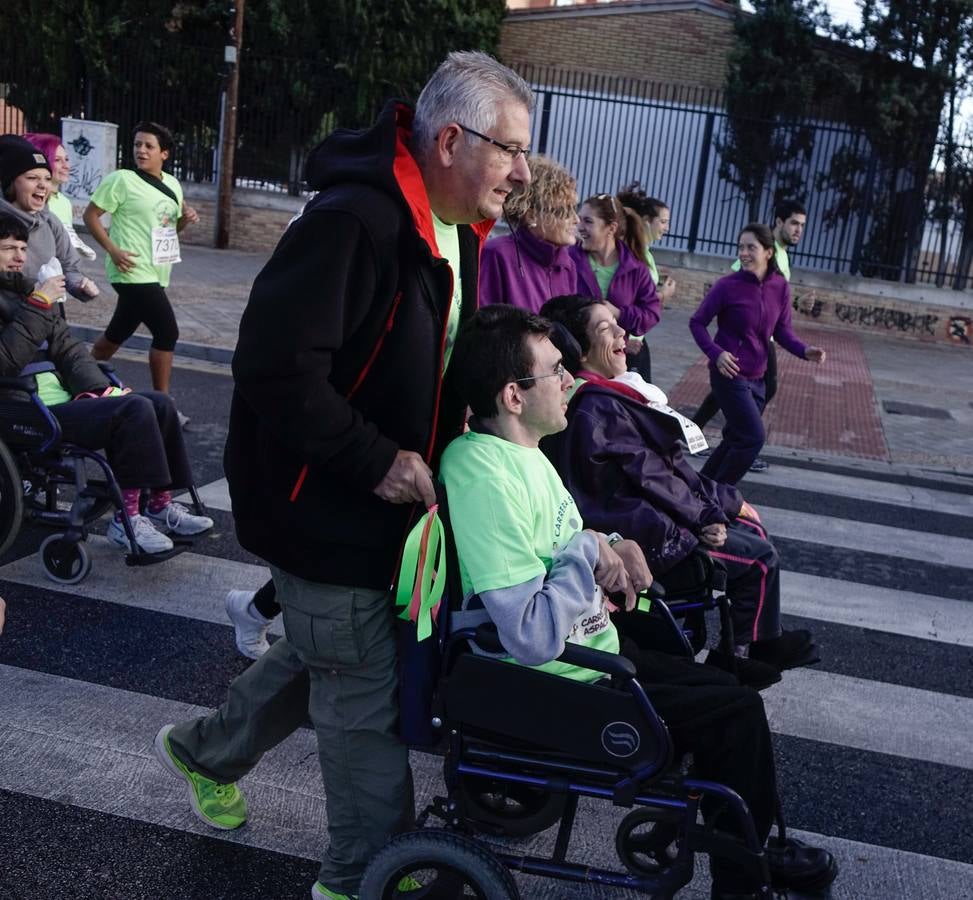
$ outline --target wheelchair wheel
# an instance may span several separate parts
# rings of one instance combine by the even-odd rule
[[[83,543],[66,540],[60,533],[46,537],[39,550],[46,576],[56,583],[70,585],[79,583],[89,574],[91,567],[91,560]]]
[[[23,483],[17,466],[6,445],[0,442],[0,555],[7,551],[18,535],[23,517]]]
[[[680,810],[645,807],[633,811],[624,817],[616,831],[616,851],[622,863],[629,872],[639,876],[654,876],[672,865],[676,860],[679,828],[685,814]]]
[[[464,900],[471,897],[480,900],[519,900],[519,891],[509,870],[485,847],[471,838],[443,830],[430,829],[406,833],[393,838],[371,861],[365,871],[359,890],[360,900],[405,900],[412,894],[435,900]],[[422,891],[402,891],[398,888],[403,878],[411,878],[423,885]]]
[[[557,823],[563,814],[567,797],[563,794],[558,794],[530,785],[516,784],[474,775],[461,775],[460,780],[460,799],[464,817],[472,827],[495,836],[525,837],[542,831]]]

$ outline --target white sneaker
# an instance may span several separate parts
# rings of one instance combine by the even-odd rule
[[[168,537],[157,530],[149,519],[141,515],[135,515],[130,517],[136,543],[140,549],[149,554],[165,552],[173,550],[173,543]],[[113,516],[107,530],[107,537],[113,543],[123,548],[130,549],[128,538],[121,522]]]
[[[172,533],[182,536],[196,535],[206,531],[213,527],[214,523],[211,518],[192,514],[185,506],[175,502],[171,502],[156,514],[147,509],[146,514],[156,528],[165,533]]]
[[[230,590],[226,596],[225,607],[227,614],[235,629],[235,640],[238,651],[248,658],[257,659],[271,648],[267,638],[268,628],[271,620],[266,619],[251,605],[256,592],[250,591]]]
[[[181,429],[185,429],[191,420],[191,418],[183,413],[177,409],[177,420],[179,424]]]

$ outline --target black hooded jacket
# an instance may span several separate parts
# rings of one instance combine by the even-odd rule
[[[399,449],[417,451],[433,466],[443,445],[462,429],[463,406],[444,397],[442,365],[452,287],[450,268],[438,254],[427,194],[418,167],[406,148],[413,111],[392,101],[369,131],[336,131],[311,152],[306,179],[318,193],[289,228],[254,283],[242,321],[233,363],[235,386],[224,462],[240,544],[274,565],[311,581],[375,588],[389,588],[414,508],[382,501],[372,492],[388,471]],[[493,222],[459,227],[464,320],[476,309],[478,251]]]

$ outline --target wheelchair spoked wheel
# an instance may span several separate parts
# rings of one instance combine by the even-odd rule
[[[624,817],[616,832],[616,851],[622,863],[630,873],[640,876],[654,876],[674,864],[678,852],[677,841],[681,824],[685,816],[682,811],[650,807],[644,807],[631,812]]]
[[[406,900],[412,895],[428,900],[520,900],[519,891],[511,873],[487,848],[471,838],[445,830],[429,829],[402,834],[392,839],[371,861],[365,871],[359,890],[360,900]],[[423,885],[420,890],[414,882]]]
[[[567,797],[563,794],[558,794],[530,785],[512,783],[473,775],[461,775],[459,785],[461,808],[469,825],[476,829],[495,836],[524,837],[543,831],[558,822],[563,815]]]
[[[5,553],[14,541],[19,533],[23,517],[23,483],[17,466],[8,448],[0,441],[0,554]]]
[[[63,534],[54,534],[44,539],[39,550],[45,574],[51,580],[60,584],[72,585],[81,582],[91,571],[91,559],[83,543],[67,540]]]

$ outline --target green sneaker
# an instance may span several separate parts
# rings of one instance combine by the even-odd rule
[[[155,754],[162,765],[174,775],[184,780],[188,787],[191,807],[195,815],[206,824],[217,829],[232,830],[242,826],[247,821],[247,808],[245,799],[235,783],[221,784],[192,771],[175,756],[170,747],[168,736],[174,726],[170,724],[161,728],[154,741]]]
[[[358,895],[354,895],[336,892],[326,887],[320,882],[315,882],[311,890],[311,895],[314,900],[358,900]],[[405,876],[399,882],[396,889],[401,893],[405,893],[421,889],[425,886],[410,876]]]

